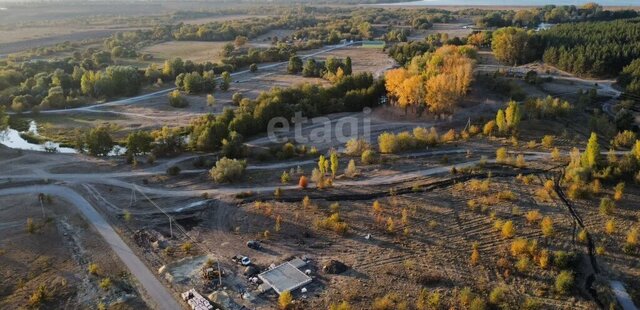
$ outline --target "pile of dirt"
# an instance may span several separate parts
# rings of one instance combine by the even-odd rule
[[[327,273],[328,274],[340,274],[344,272],[348,269],[348,266],[341,262],[336,260],[331,260],[329,261],[323,265],[323,272]]]

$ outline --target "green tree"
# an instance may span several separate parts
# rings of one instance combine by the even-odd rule
[[[304,65],[302,72],[303,76],[308,77],[312,77],[317,75],[317,67],[316,62],[315,60],[310,58],[307,61]]]
[[[332,152],[330,156],[330,160],[331,166],[332,176],[335,178],[339,168],[339,161],[337,152]]]
[[[504,111],[501,109],[499,109],[496,115],[496,124],[500,133],[502,134],[506,133],[506,132],[508,128],[506,120]]]
[[[287,69],[288,73],[292,74],[296,74],[302,71],[303,63],[299,56],[293,56],[291,57],[290,57]]]
[[[510,130],[517,130],[517,128],[519,124],[521,119],[521,115],[520,108],[518,103],[514,101],[509,101],[508,106],[505,110],[505,118],[507,126]]]
[[[256,63],[252,63],[249,67],[250,72],[253,73],[257,72],[258,71],[258,67]]]
[[[351,75],[352,73],[352,61],[351,57],[347,56],[345,60],[345,63],[343,71],[345,75]]]
[[[227,91],[230,87],[231,80],[231,76],[229,72],[228,71],[224,71],[221,76],[222,78],[222,82],[220,86],[220,89],[223,91]]]
[[[600,155],[600,151],[597,134],[594,132],[592,132],[590,137],[585,151],[582,156],[581,163],[583,167],[588,168],[593,168],[597,166],[598,159]]]
[[[147,153],[151,151],[152,147],[151,143],[154,141],[149,132],[145,131],[137,131],[130,133],[127,137],[127,142],[126,144],[127,150],[130,154],[137,155]]]
[[[94,156],[107,156],[110,151],[112,150],[114,143],[109,132],[110,131],[109,127],[105,126],[101,126],[96,128],[91,129],[89,133],[86,136],[85,141],[85,145],[88,153]]]

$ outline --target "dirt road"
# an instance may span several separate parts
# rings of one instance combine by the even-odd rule
[[[88,220],[111,247],[145,290],[152,302],[151,308],[173,310],[183,308],[173,296],[138,257],[133,252],[129,247],[106,221],[93,207],[90,203],[77,193],[71,189],[66,187],[54,185],[44,185],[40,186],[32,186],[16,188],[9,188],[0,190],[0,196],[20,194],[34,194],[43,193],[61,197],[79,209],[87,220]]]

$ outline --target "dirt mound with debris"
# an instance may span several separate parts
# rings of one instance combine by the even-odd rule
[[[336,260],[331,260],[329,261],[323,265],[323,272],[327,273],[328,274],[340,274],[344,272],[348,269],[348,266],[341,262]]]

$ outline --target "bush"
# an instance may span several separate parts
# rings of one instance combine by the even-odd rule
[[[339,234],[343,235],[347,233],[348,229],[348,225],[342,221],[338,212],[335,212],[328,217],[323,220],[316,221],[316,226],[319,228],[331,230]]]
[[[599,206],[599,210],[600,214],[606,215],[610,215],[614,212],[616,207],[614,201],[607,197],[603,197],[605,198],[602,198]]]
[[[615,220],[611,219],[610,219],[606,222],[605,227],[605,232],[610,235],[613,235],[616,231],[616,225]]]
[[[94,263],[90,263],[88,267],[88,272],[93,275],[98,275],[99,271],[99,269],[98,265]]]
[[[177,176],[181,171],[181,169],[177,166],[172,166],[168,168],[167,167],[166,173],[167,175],[172,176]]]
[[[372,150],[364,150],[366,151],[362,152],[361,158],[361,162],[366,165],[368,165],[373,164],[377,162],[378,158],[377,154]]]
[[[280,295],[278,299],[278,304],[280,309],[282,310],[286,310],[290,308],[292,304],[293,298],[293,297],[290,291],[285,291],[280,294]]]
[[[290,174],[286,171],[284,171],[281,176],[280,179],[282,184],[286,184],[290,182]]]
[[[504,223],[501,228],[501,233],[504,238],[512,238],[515,234],[515,229],[514,225],[512,221],[508,221]]]
[[[112,280],[111,282],[110,278],[106,278],[102,279],[99,285],[103,290],[107,291],[111,288],[112,284]]]
[[[568,253],[564,251],[555,251],[553,257],[553,263],[555,267],[561,270],[564,269],[571,267],[576,258],[574,253]]]
[[[538,222],[542,217],[539,211],[537,210],[533,210],[528,212],[527,213],[525,217],[526,217],[528,223],[531,224]]]
[[[506,287],[501,286],[497,287],[496,287],[490,292],[489,297],[489,302],[494,305],[498,305],[504,302],[506,297],[507,290]]]
[[[345,175],[350,178],[351,178],[355,177],[358,173],[355,162],[353,159],[351,159],[348,164],[347,168],[345,170]]]
[[[555,288],[558,293],[563,294],[567,294],[573,289],[574,285],[574,281],[575,281],[573,273],[565,270],[565,271],[560,272],[560,274],[556,277],[555,284]]]
[[[546,216],[547,217],[544,217],[541,223],[541,228],[543,236],[547,238],[552,237],[554,234],[553,221],[550,217]]]
[[[516,263],[516,269],[521,273],[525,273],[529,270],[531,263],[529,257],[525,256],[521,256]]]
[[[625,186],[625,182],[621,182],[617,184],[614,189],[614,195],[613,199],[616,201],[620,201],[623,197],[624,190]]]
[[[48,291],[45,285],[41,284],[35,292],[30,296],[29,301],[29,305],[35,308],[39,308],[40,305],[45,303],[48,298],[49,298]]]
[[[230,159],[224,157],[217,161],[215,165],[210,171],[210,176],[214,181],[218,183],[227,182],[233,182],[239,180],[243,175],[246,167],[246,163],[244,160]]]
[[[508,153],[506,149],[507,148],[501,147],[496,150],[496,162],[501,163],[507,163],[508,161]]]
[[[624,132],[618,132],[618,134],[612,139],[611,143],[614,147],[618,149],[625,148],[630,148],[634,145],[637,138],[635,133],[633,131],[627,130],[622,131]]]
[[[474,298],[469,307],[469,310],[483,310],[487,309],[487,306],[485,300],[481,297],[477,297],[475,298]]]
[[[306,177],[307,176],[302,175],[299,180],[298,186],[303,189],[306,189],[308,186],[308,181]]]
[[[546,148],[550,148],[553,146],[554,140],[555,139],[553,135],[545,135],[541,140],[541,144]]]
[[[169,100],[169,104],[173,107],[178,108],[184,108],[188,106],[189,104],[187,100],[182,95],[179,90],[175,90],[171,92],[170,92],[168,96]]]
[[[345,152],[347,155],[354,156],[361,156],[365,151],[370,150],[371,146],[368,142],[363,139],[357,139],[353,138],[348,141],[347,142],[345,148]]]

